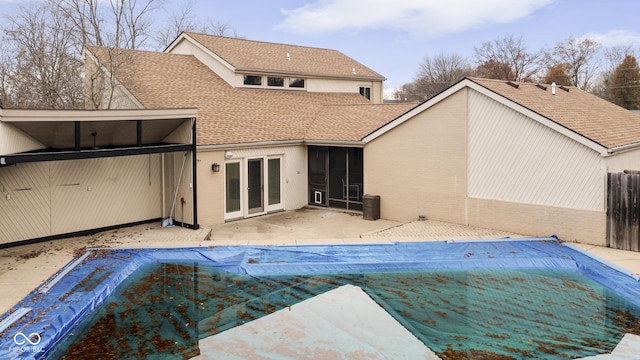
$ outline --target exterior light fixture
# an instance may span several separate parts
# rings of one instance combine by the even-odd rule
[[[213,163],[211,167],[213,172],[220,172],[220,164],[216,163]]]

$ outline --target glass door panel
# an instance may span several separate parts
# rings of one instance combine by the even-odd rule
[[[239,213],[241,209],[241,193],[240,162],[225,163],[225,198],[226,214]]]
[[[263,159],[249,159],[247,162],[247,180],[248,186],[247,190],[248,198],[248,214],[252,214],[264,212],[263,191],[264,191],[263,180]]]
[[[281,203],[281,163],[280,158],[272,158],[268,160],[268,164],[267,168],[268,176],[268,206],[276,205]]]

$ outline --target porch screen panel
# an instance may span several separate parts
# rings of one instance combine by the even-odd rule
[[[240,211],[240,162],[235,162],[233,163],[227,163],[225,172],[226,176],[225,180],[226,184],[226,213]]]
[[[349,180],[347,174],[347,148],[331,148],[329,155],[329,206],[339,208],[347,208],[348,194],[349,187],[348,186]]]
[[[362,210],[363,184],[363,149],[359,148],[350,148],[348,154],[348,176],[349,182],[348,189],[349,209],[356,210]]]
[[[273,205],[281,203],[281,181],[280,176],[281,170],[280,158],[270,159],[268,161],[268,205]]]

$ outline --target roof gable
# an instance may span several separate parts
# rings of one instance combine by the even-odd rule
[[[336,50],[300,46],[265,42],[209,35],[191,32],[184,32],[167,48],[167,52],[179,42],[185,40],[194,41],[200,44],[232,66],[236,72],[247,73],[253,72],[307,76],[342,78],[353,79],[384,80],[383,76],[362,64]]]
[[[640,145],[640,117],[627,110],[591,94],[574,87],[566,87],[567,91],[556,87],[556,95],[551,95],[551,86],[538,86],[532,83],[507,83],[506,81],[474,78],[465,78],[411,110],[406,114],[384,125],[364,138],[365,143],[371,141],[464,88],[470,88],[483,94],[589,147],[603,155],[614,152],[620,148],[636,144]]]

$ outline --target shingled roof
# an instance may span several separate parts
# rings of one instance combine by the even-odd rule
[[[634,113],[585,91],[572,86],[565,87],[568,91],[557,87],[555,96],[551,94],[551,86],[546,84],[546,90],[532,83],[516,83],[517,87],[510,85],[506,81],[477,78],[468,78],[473,82],[522,106],[529,109],[562,126],[609,149],[615,148],[640,142],[640,117]]]
[[[305,140],[310,134],[314,139],[360,141],[363,135],[405,112],[411,105],[400,106],[374,105],[357,93],[320,93],[284,90],[234,88],[227,83],[193,56],[135,50],[114,49],[119,59],[126,59],[117,69],[115,75],[118,79],[145,108],[177,108],[194,107],[198,108],[197,145],[214,145],[293,140]],[[103,64],[107,64],[109,50],[101,47],[87,47]],[[344,117],[336,112],[343,105],[357,105],[362,107],[343,107]]]
[[[250,72],[271,73],[325,77],[335,77],[355,79],[367,79],[384,80],[383,76],[351,58],[336,50],[265,42],[209,35],[191,32],[184,33],[220,57],[234,67],[236,72]]]

